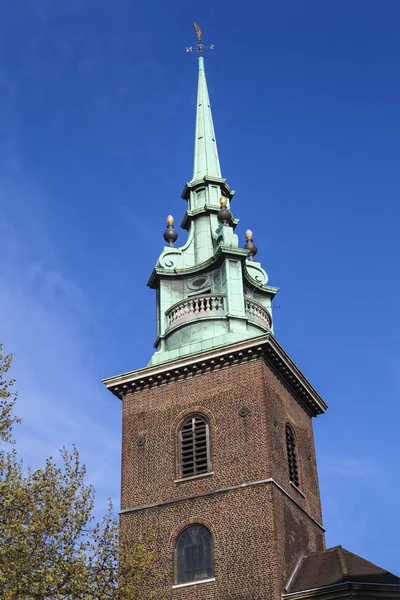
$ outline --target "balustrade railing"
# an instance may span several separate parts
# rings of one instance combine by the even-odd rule
[[[253,300],[245,299],[245,309],[246,313],[249,318],[257,321],[264,326],[270,329],[272,324],[271,316],[268,310],[264,306]]]
[[[203,317],[223,316],[226,315],[226,302],[225,295],[221,294],[205,294],[203,295],[190,297],[174,305],[166,311],[167,322],[169,328],[181,323]]]

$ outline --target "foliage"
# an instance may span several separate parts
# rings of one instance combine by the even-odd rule
[[[0,597],[4,600],[131,600],[146,600],[153,597],[154,584],[160,576],[154,566],[156,555],[149,548],[153,540],[150,536],[134,544],[118,539],[118,521],[113,515],[112,503],[101,522],[95,523],[93,516],[95,493],[93,486],[85,484],[86,468],[80,464],[79,454],[75,446],[71,452],[62,448],[59,464],[50,457],[43,468],[35,471],[25,468],[17,453],[16,446],[7,451],[3,446],[0,450]],[[18,421],[13,412],[16,395],[10,391],[13,381],[4,378],[11,365],[12,356],[3,356],[0,345],[0,441],[12,442],[12,426]]]
[[[13,413],[15,402],[17,397],[16,393],[10,390],[14,383],[13,379],[8,380],[4,378],[11,365],[12,359],[12,355],[4,355],[2,349],[2,344],[0,344],[0,441],[11,441],[12,437],[12,428],[15,423],[21,421]]]

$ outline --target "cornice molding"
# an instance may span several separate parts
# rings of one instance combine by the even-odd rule
[[[310,589],[302,590],[295,592],[288,592],[282,593],[282,600],[309,600],[312,598],[324,600],[331,600],[358,597],[363,599],[370,598],[381,598],[386,600],[389,598],[400,598],[400,585],[380,583],[348,581]]]
[[[160,267],[156,267],[153,271],[146,285],[151,288],[156,288],[157,283],[160,276],[169,278],[173,278],[180,275],[185,276],[185,275],[205,273],[211,270],[220,264],[225,256],[233,256],[241,258],[242,262],[244,262],[248,255],[248,251],[241,248],[229,248],[225,246],[220,246],[217,250],[215,254],[206,261],[197,265],[179,269],[167,269]]]
[[[232,365],[257,358],[263,358],[266,363],[292,394],[307,413],[311,416],[316,416],[325,412],[327,405],[283,349],[270,332],[256,338],[224,346],[153,366],[148,367],[112,377],[102,380],[106,387],[116,396],[121,399],[126,395],[148,388],[163,385],[214,370],[228,367]]]
[[[187,200],[189,199],[190,191],[209,185],[216,184],[221,186],[221,190],[227,198],[228,197],[230,201],[235,194],[235,190],[232,190],[228,184],[226,178],[221,178],[210,176],[203,176],[205,177],[195,180],[186,183],[181,196],[183,199]]]
[[[193,494],[186,496],[173,498],[155,503],[125,508],[120,510],[118,514],[123,515],[135,513],[151,509],[159,509],[162,507],[169,506],[172,504],[197,500],[223,494],[234,491],[240,491],[247,488],[257,487],[263,485],[271,484],[275,486],[294,504],[320,529],[325,532],[324,526],[315,519],[279,484],[272,478],[268,478],[262,480],[252,481],[226,487]]]
[[[189,230],[190,223],[195,220],[200,216],[213,214],[217,215],[221,208],[220,206],[216,206],[211,204],[206,204],[191,211],[187,210],[185,213],[180,225],[182,229]],[[235,218],[232,213],[231,222],[231,226],[234,231],[240,219]]]

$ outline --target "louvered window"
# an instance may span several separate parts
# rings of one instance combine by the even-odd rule
[[[180,432],[180,461],[181,477],[185,478],[209,472],[210,468],[209,435],[209,430],[208,423],[204,417],[198,416],[192,416],[183,423]]]
[[[296,452],[296,448],[294,435],[292,429],[290,425],[286,425],[286,435],[287,453],[290,481],[299,488],[299,480],[297,460]]]

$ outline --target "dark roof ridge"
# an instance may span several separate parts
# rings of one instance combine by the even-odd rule
[[[350,555],[355,557],[358,558],[362,558],[362,560],[366,563],[368,563],[371,567],[380,569],[380,570],[393,575],[391,572],[389,572],[383,568],[368,560],[344,548],[342,548],[342,550],[345,556],[344,557],[344,561],[345,559],[347,565],[346,557],[347,558],[349,557],[345,555]]]
[[[336,556],[339,564],[339,568],[341,572],[346,577],[349,573],[346,563],[346,559],[345,554],[346,550],[341,546],[336,547]]]
[[[328,586],[344,584],[371,585],[395,585],[400,592],[400,577],[349,551],[338,545],[338,546],[309,554],[299,561],[288,582],[286,593],[292,593],[312,589],[322,588]]]
[[[313,552],[303,556],[303,558],[305,558],[312,557],[316,555],[320,555],[322,553],[327,554],[325,553],[337,551],[339,549],[343,549],[341,545],[337,545],[330,548],[326,548],[326,549]]]

